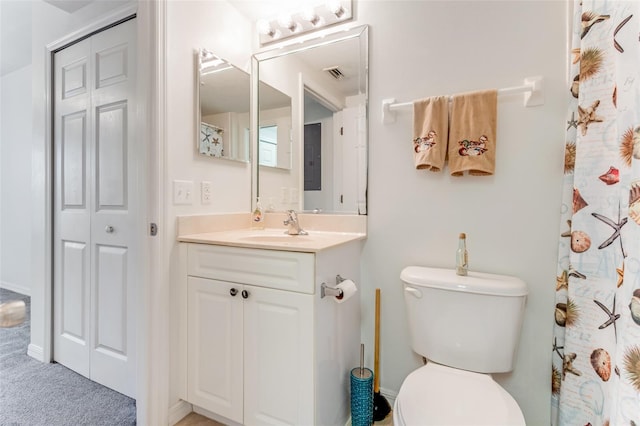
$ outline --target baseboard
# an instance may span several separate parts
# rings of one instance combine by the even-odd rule
[[[173,426],[194,410],[191,404],[183,400],[179,400],[179,401],[169,408],[168,418],[168,422],[169,426]]]
[[[381,387],[380,390],[380,394],[386,398],[390,405],[392,409],[393,409],[396,398],[397,398],[398,392],[393,390],[387,389]]]
[[[25,295],[31,297],[31,290],[29,287],[17,284],[4,281],[0,281],[0,288],[1,288]]]
[[[196,413],[223,424],[229,426],[242,426],[241,424],[207,410],[194,405],[192,410]]]
[[[43,348],[39,346],[35,345],[31,343],[31,344],[28,345],[27,355],[41,362],[49,362],[44,360],[44,355]]]

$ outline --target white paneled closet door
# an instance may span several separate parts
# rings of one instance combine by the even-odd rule
[[[136,369],[135,331],[137,314],[136,294],[137,258],[139,233],[135,225],[140,211],[136,195],[137,160],[135,153],[135,62],[136,20],[129,20],[57,52],[54,57],[54,151],[55,155],[54,204],[54,360],[97,382],[129,396],[135,397]]]

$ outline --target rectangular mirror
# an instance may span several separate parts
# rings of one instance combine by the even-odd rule
[[[258,167],[254,168],[257,175],[253,201],[259,196],[263,206],[273,210],[293,210],[326,213],[366,214],[368,127],[368,36],[367,25],[262,52],[253,55],[252,84],[257,93],[257,136]],[[280,139],[287,139],[273,119],[276,109],[282,123],[290,123],[289,167],[274,166],[276,153],[268,150],[276,149],[268,143],[278,138],[277,155],[280,155]],[[286,107],[266,108],[264,102],[271,97],[273,89],[281,94],[283,99],[290,99],[290,113]],[[290,121],[284,117],[288,112]]]
[[[250,120],[249,116],[250,106],[250,78],[248,73],[234,66],[206,49],[201,49],[196,53],[197,69],[197,75],[196,96],[198,108],[197,121],[196,125],[198,137],[196,141],[197,152],[202,155],[212,157],[245,162],[249,162],[250,142]]]

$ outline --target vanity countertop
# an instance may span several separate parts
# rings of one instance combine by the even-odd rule
[[[287,235],[284,229],[268,228],[263,230],[249,229],[240,229],[183,235],[179,235],[177,239],[182,242],[264,249],[303,252],[316,252],[353,241],[365,239],[366,233],[317,231],[310,230],[308,235]]]

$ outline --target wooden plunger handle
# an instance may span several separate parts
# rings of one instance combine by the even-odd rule
[[[374,352],[374,392],[379,394],[379,371],[380,329],[380,290],[381,289],[377,288],[375,294],[375,329]]]

